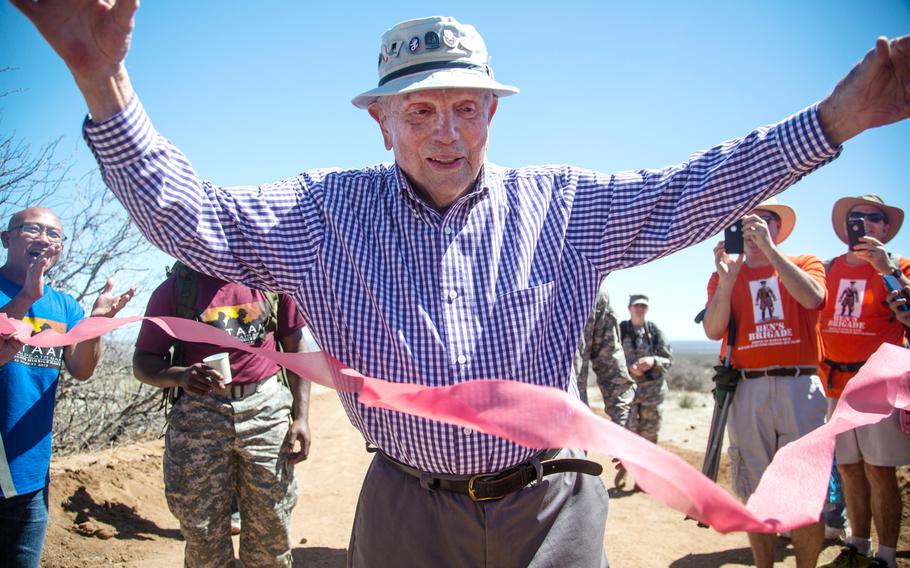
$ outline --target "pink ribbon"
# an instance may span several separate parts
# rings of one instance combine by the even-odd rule
[[[266,358],[318,384],[341,391],[357,392],[361,403],[449,423],[502,437],[529,448],[572,447],[609,454],[620,459],[643,490],[659,501],[724,533],[733,531],[776,532],[794,529],[819,520],[827,491],[836,434],[856,427],[876,423],[889,415],[894,408],[910,408],[910,350],[884,344],[846,386],[830,422],[779,451],[746,506],[675,455],[598,416],[583,403],[559,389],[497,379],[471,381],[444,387],[427,387],[415,384],[396,383],[365,376],[347,367],[325,352],[299,354],[275,352],[251,347],[209,325],[174,317],[87,318],[64,335],[50,329],[30,337],[31,325],[0,315],[0,334],[12,334],[22,342],[37,347],[59,347],[98,336],[141,319],[148,319],[181,341],[206,343],[253,353]]]

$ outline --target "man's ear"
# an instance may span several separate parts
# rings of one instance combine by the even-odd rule
[[[0,242],[2,242],[3,249],[7,249],[9,246],[9,231],[0,231]]]
[[[374,101],[367,109],[371,117],[376,121],[380,128],[386,150],[392,150],[392,139],[391,134],[387,126],[386,122],[388,118],[382,106],[378,101]]]
[[[492,123],[493,116],[494,116],[498,107],[498,97],[494,95],[491,100],[489,109],[489,113],[487,118],[488,126]]]

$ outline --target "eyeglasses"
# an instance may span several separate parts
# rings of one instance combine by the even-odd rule
[[[853,211],[848,214],[847,218],[851,220],[865,219],[873,223],[878,223],[887,222],[887,217],[882,213],[866,213],[858,211]]]
[[[779,222],[780,218],[775,214],[758,214],[760,215],[756,215],[766,223],[771,223],[769,222],[775,221]]]
[[[36,223],[25,223],[12,227],[8,230],[17,230],[26,235],[33,238],[39,237],[42,233],[46,235],[49,241],[57,243],[61,243],[65,241],[66,237],[61,230]]]

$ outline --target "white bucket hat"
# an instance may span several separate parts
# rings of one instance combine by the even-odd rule
[[[483,39],[473,26],[461,23],[451,17],[429,17],[400,23],[384,33],[381,42],[378,67],[379,82],[377,87],[355,97],[352,102],[356,107],[365,109],[380,97],[428,89],[457,88],[490,89],[494,95],[501,97],[519,93],[518,88],[500,83],[494,80],[489,56]]]

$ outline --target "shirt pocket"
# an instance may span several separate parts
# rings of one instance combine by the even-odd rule
[[[541,367],[548,328],[552,323],[552,313],[555,280],[534,287],[512,291],[496,298],[490,322],[491,339],[485,343],[498,374],[495,378],[511,379],[541,384],[546,375]]]

